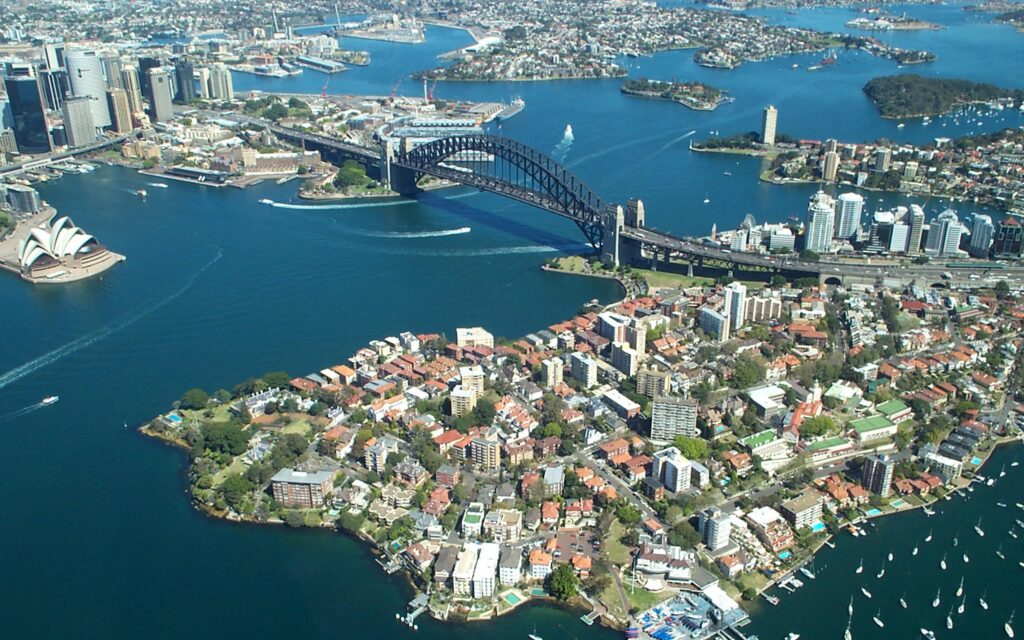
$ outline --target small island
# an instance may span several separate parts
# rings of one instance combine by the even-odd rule
[[[859,17],[846,22],[847,27],[864,30],[879,31],[939,30],[943,27],[938,24],[912,18],[904,14],[899,16],[891,15],[880,15],[873,17]]]
[[[990,84],[954,79],[929,78],[910,74],[874,78],[864,86],[863,91],[878,108],[882,117],[894,119],[948,114],[963,105],[1004,100],[1019,102],[1024,99],[1024,91],[1001,88]]]
[[[672,82],[646,79],[641,77],[637,79],[631,79],[624,82],[620,89],[623,94],[641,97],[673,101],[695,110],[712,111],[722,104],[732,102],[734,98],[725,96],[723,91],[705,84],[697,82]]]

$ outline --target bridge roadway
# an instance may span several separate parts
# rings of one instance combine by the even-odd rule
[[[976,267],[963,267],[951,268],[942,263],[921,265],[861,264],[823,260],[816,262],[802,261],[795,257],[777,256],[732,251],[708,245],[702,242],[678,237],[652,229],[626,226],[621,233],[622,237],[642,244],[650,248],[667,249],[672,252],[703,259],[732,263],[741,268],[746,266],[762,270],[793,272],[816,276],[870,280],[886,277],[898,277],[903,280],[919,278],[924,280],[937,281],[947,272],[957,279],[968,278],[972,275],[983,276],[1003,275],[1015,278],[1024,277],[1024,266],[1007,265],[994,269],[981,263]]]

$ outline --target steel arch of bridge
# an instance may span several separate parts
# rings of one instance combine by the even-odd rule
[[[604,207],[600,198],[580,179],[550,156],[528,146],[504,137],[484,135],[465,135],[440,138],[412,149],[397,158],[397,164],[420,173],[461,183],[512,198],[570,219],[577,224],[591,245],[600,250],[603,240],[603,227],[601,217]],[[497,174],[493,175],[444,163],[460,153],[488,154],[494,157]],[[467,161],[466,166],[481,165],[481,161]],[[498,159],[505,161],[503,165],[498,166]],[[461,166],[463,160],[453,160]]]

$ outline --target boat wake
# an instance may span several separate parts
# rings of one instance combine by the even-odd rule
[[[551,156],[558,161],[563,163],[575,139],[571,125],[567,124],[564,131],[563,136],[552,152]]]
[[[165,183],[157,182],[150,182],[146,185],[156,188],[167,188],[170,186]]]
[[[7,414],[0,416],[0,423],[26,415],[46,406],[48,406],[42,402],[38,402],[31,405]]]
[[[411,232],[374,232],[352,231],[358,235],[371,237],[398,239],[410,239],[425,238],[442,237],[466,234],[471,232],[471,227],[459,227],[461,228],[433,231]]]
[[[666,150],[672,146],[692,136],[696,133],[696,130],[692,130],[684,134],[667,142],[657,149],[655,153],[657,154]]]
[[[165,298],[148,304],[135,313],[116,323],[83,336],[14,368],[0,375],[0,389],[5,387],[45,367],[61,360],[124,329],[178,298],[189,290],[203,273],[221,259],[223,251],[219,246],[216,255],[189,278],[182,287]]]
[[[305,205],[286,203],[282,203],[270,200],[262,202],[272,207],[295,210],[339,210],[403,205],[415,203],[415,200],[405,199],[396,199],[395,201],[383,202],[376,202],[357,204],[356,203],[348,204],[316,205]]]

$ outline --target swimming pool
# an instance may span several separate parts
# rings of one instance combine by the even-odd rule
[[[864,513],[869,517],[873,517],[876,516],[881,515],[882,512],[877,508],[873,508],[869,510]]]
[[[175,413],[167,414],[167,419],[171,422],[175,424],[180,424],[183,420],[181,416]]]
[[[509,593],[504,596],[505,601],[509,604],[514,606],[522,602],[522,601],[515,593]]]
[[[890,502],[890,505],[894,507],[895,508],[901,508],[906,505],[905,501],[901,499],[897,499]]]
[[[815,533],[819,533],[825,530],[825,524],[819,521],[812,524],[810,528]]]
[[[778,558],[781,560],[785,560],[792,556],[791,552],[787,551],[784,551],[778,554]]]
[[[972,457],[971,462],[971,464],[976,466],[980,465],[983,461],[978,457],[974,456],[976,457]]]

